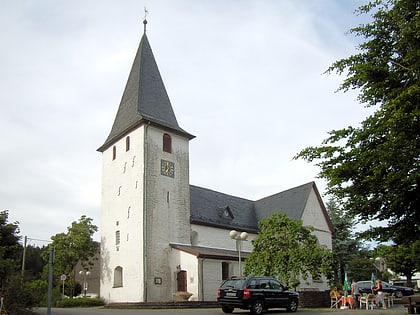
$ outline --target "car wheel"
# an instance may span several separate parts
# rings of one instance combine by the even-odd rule
[[[263,310],[264,310],[264,306],[263,301],[259,300],[256,300],[252,305],[251,309],[251,313],[255,315],[259,315],[262,314]]]
[[[398,298],[402,298],[403,297],[403,293],[400,291],[395,291],[394,293],[397,299]]]
[[[222,306],[222,311],[225,313],[232,313],[234,309],[233,307],[229,306]]]
[[[290,300],[288,308],[287,306],[287,311],[292,312],[296,312],[298,308],[298,301],[294,299],[293,299],[291,300]]]

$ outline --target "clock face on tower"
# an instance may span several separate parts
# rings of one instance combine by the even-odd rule
[[[174,178],[175,166],[174,162],[169,161],[161,159],[161,173],[162,175]]]

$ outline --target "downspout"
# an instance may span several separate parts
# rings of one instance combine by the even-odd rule
[[[147,302],[147,253],[148,252],[147,243],[147,192],[146,194],[147,188],[147,175],[148,153],[148,128],[151,122],[147,122],[149,123],[145,125],[144,136],[144,158],[143,181],[143,287],[144,285],[143,294],[143,302]]]

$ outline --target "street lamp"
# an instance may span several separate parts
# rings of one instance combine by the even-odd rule
[[[87,276],[91,275],[90,274],[90,271],[81,270],[80,272],[79,270],[79,275],[83,275],[83,285],[84,297],[86,297],[86,295],[88,287]]]
[[[248,237],[248,233],[246,232],[239,232],[235,230],[231,230],[233,231],[230,231],[229,235],[231,238],[236,240],[236,247],[238,251],[239,272],[239,276],[242,276],[241,261],[241,251],[242,241],[246,241]]]

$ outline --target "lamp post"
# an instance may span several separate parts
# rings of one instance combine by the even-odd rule
[[[248,233],[246,232],[239,232],[235,230],[231,230],[229,234],[230,238],[236,240],[236,247],[238,251],[238,255],[239,271],[239,276],[242,276],[241,261],[241,253],[242,241],[246,241],[248,237]]]
[[[87,277],[88,276],[90,275],[90,271],[81,270],[80,272],[79,270],[79,275],[83,275],[83,285],[84,297],[86,297],[87,290],[88,286]]]

